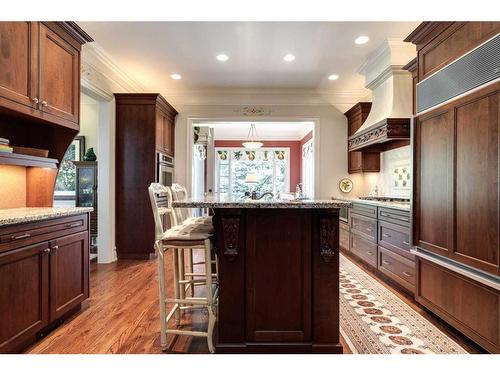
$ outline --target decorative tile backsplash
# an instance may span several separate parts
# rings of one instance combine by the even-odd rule
[[[410,160],[402,160],[392,163],[391,162],[390,179],[390,196],[409,196],[411,189],[411,179]]]

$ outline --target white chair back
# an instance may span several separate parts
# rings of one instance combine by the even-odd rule
[[[172,194],[171,190],[167,187],[161,184],[157,183],[151,183],[148,189],[149,194],[152,208],[155,225],[155,242],[161,239],[163,235],[164,231],[163,218],[165,215],[169,215],[169,221],[171,227],[177,225],[176,218],[173,212],[171,204],[172,204]]]
[[[173,201],[186,201],[188,198],[188,193],[186,188],[182,185],[175,183],[173,183],[171,187]],[[177,208],[173,210],[175,210],[175,214],[177,218],[177,223],[181,223],[193,216],[192,214],[192,210],[188,208]]]

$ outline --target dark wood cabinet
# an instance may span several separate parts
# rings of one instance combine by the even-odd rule
[[[0,22],[0,40],[2,53],[0,55],[0,98],[2,98],[2,103],[9,102],[15,108],[21,108],[26,111],[33,112],[37,107],[34,99],[38,97],[38,78],[37,74],[38,68],[38,32],[39,24],[36,22]]]
[[[79,232],[50,241],[50,319],[52,321],[61,317],[66,313],[79,305],[89,296],[89,236],[88,232]]]
[[[380,172],[380,154],[377,152],[368,152],[348,151],[348,173],[369,172]],[[344,114],[347,118],[348,122],[348,137],[354,134],[361,126],[368,116],[371,108],[371,103],[367,102],[360,102],[354,106]]]
[[[177,111],[159,94],[115,94],[116,104],[116,241],[118,258],[147,259],[154,255],[154,224],[151,208],[149,204],[148,190],[149,185],[153,182],[157,182],[157,152],[174,154],[174,121]]]
[[[40,69],[39,86],[40,98],[39,108],[42,112],[42,117],[47,113],[75,123],[79,123],[80,59],[79,44],[63,38],[57,33],[41,22],[40,27],[40,58],[39,63]]]
[[[12,111],[74,129],[78,129],[79,119],[80,79],[80,52],[82,43],[93,40],[81,30],[76,24],[69,22],[0,22],[0,48],[2,52],[0,59],[0,106],[7,108]]]
[[[36,339],[37,335],[50,325],[56,324],[58,320],[78,310],[82,302],[89,297],[89,252],[88,213],[60,218],[47,220],[26,224],[22,224],[0,227],[0,353],[13,353],[21,351]]]
[[[48,308],[49,288],[49,246],[48,242],[41,243],[22,247],[13,251],[0,253],[0,353],[20,351],[34,335],[49,323],[49,312]]]
[[[424,113],[418,113],[414,123],[414,168],[412,241],[416,248],[416,300],[486,349],[496,353],[500,352],[499,337],[500,297],[498,278],[500,274],[500,222],[499,159],[500,155],[499,108],[500,83],[492,81],[462,94],[456,99],[436,105]],[[432,75],[494,36],[500,31],[500,22],[423,22],[406,40],[417,45],[417,82],[427,79],[433,79]],[[468,79],[468,70],[461,74],[461,79]]]
[[[498,182],[500,177],[498,167],[500,136],[499,138],[499,85],[496,83],[418,117],[415,126],[415,141],[414,242],[419,247],[493,274],[500,275],[499,195]]]

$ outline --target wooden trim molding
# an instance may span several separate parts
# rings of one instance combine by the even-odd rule
[[[387,118],[375,124],[363,131],[350,136],[348,142],[348,147],[349,151],[370,151],[366,148],[376,144],[379,152],[381,148],[389,149],[388,145],[380,147],[379,143],[386,143],[390,141],[396,140],[400,141],[403,140],[409,143],[410,139],[410,118]]]

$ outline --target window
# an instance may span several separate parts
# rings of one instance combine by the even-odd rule
[[[266,192],[271,192],[276,196],[278,192],[289,192],[290,188],[289,175],[290,171],[289,158],[289,148],[262,148],[258,150],[249,150],[242,148],[216,148],[216,190],[219,194],[221,199],[239,199],[244,198],[244,193],[253,189],[261,193]],[[256,183],[252,184],[244,182],[248,173],[256,173],[258,179]]]
[[[311,139],[302,146],[302,179],[303,187],[302,187],[304,195],[308,198],[314,198],[314,153],[313,140]]]

